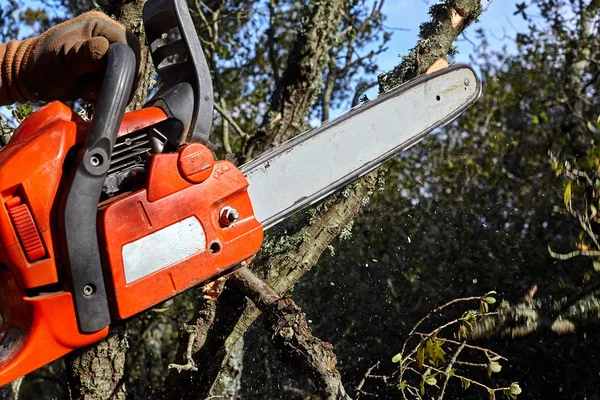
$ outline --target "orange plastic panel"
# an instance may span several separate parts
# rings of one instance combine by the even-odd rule
[[[36,111],[19,126],[9,144],[0,151],[0,312],[2,319],[0,330],[0,386],[36,369],[76,349],[98,341],[107,335],[108,329],[89,335],[79,333],[71,294],[60,289],[68,286],[63,282],[59,282],[56,260],[61,258],[60,238],[57,225],[62,189],[67,178],[63,173],[67,157],[77,144],[86,140],[89,124],[61,102],[52,102]],[[126,114],[121,124],[120,135],[150,126],[168,118],[159,108],[148,108]],[[25,289],[55,290],[32,297],[28,296]]]
[[[113,297],[110,301],[118,318],[127,318],[194,286],[228,272],[239,263],[254,255],[261,247],[263,236],[262,226],[255,218],[247,191],[248,184],[245,178],[234,165],[226,161],[215,162],[211,176],[200,184],[191,184],[179,174],[177,153],[152,156],[147,188],[109,205],[101,215],[102,239],[105,245],[108,259],[106,272]],[[183,255],[179,258],[170,254],[165,259],[178,259],[170,264],[153,270],[149,265],[150,272],[127,283],[126,271],[136,260],[127,259],[124,246],[133,244],[143,251],[145,245],[148,253],[157,252],[156,247],[163,246],[163,242],[152,242],[152,238],[159,240],[173,240],[172,245],[165,252],[180,252],[178,241],[190,239],[185,237],[169,237],[160,239],[160,234],[190,220],[201,227],[205,246],[199,245],[193,254]],[[224,207],[233,207],[239,212],[239,219],[229,227],[222,227],[219,222],[220,212]],[[150,265],[156,260],[149,258]],[[160,259],[165,254],[158,254]]]
[[[48,363],[61,357],[75,349],[86,346],[104,338],[108,332],[108,328],[93,334],[85,335],[79,333],[76,321],[71,294],[66,292],[44,294],[32,298],[25,295],[10,272],[5,270],[0,270],[0,313],[3,319],[3,323],[0,327],[0,387]]]
[[[0,153],[0,246],[3,250],[0,254],[0,264],[6,265],[13,273],[22,288],[33,288],[58,283],[56,263],[60,249],[55,249],[55,245],[60,242],[56,225],[60,189],[64,183],[63,168],[67,154],[76,143],[82,143],[86,138],[90,122],[84,121],[67,106],[59,102],[52,102],[41,108],[26,119],[15,132],[10,142]],[[118,135],[123,135],[152,125],[167,119],[166,114],[159,108],[152,107],[125,114]],[[41,248],[24,239],[22,230],[19,238],[18,227],[8,211],[8,204],[17,200],[28,209],[39,233]]]
[[[86,132],[86,127],[81,119],[62,103],[54,102],[43,107],[24,121],[15,132],[11,141],[0,153],[0,245],[4,250],[5,256],[0,259],[0,264],[6,265],[13,273],[22,288],[32,288],[56,283],[58,279],[55,258],[53,235],[53,218],[56,196],[62,181],[63,165],[68,152],[76,143],[78,132]],[[47,250],[42,258],[32,261],[28,259],[23,247],[23,237],[19,237],[14,221],[9,214],[8,205],[16,201],[27,206],[41,237],[42,246]]]

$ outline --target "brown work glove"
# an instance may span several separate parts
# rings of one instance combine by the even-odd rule
[[[55,26],[37,38],[27,39],[21,42],[14,40],[5,45],[0,45],[0,106],[16,102],[62,100],[73,100],[80,98],[87,100],[96,100],[105,72],[106,56],[109,45],[113,43],[122,43],[130,45],[136,53],[139,63],[139,44],[136,37],[126,30],[124,26],[100,12],[92,11]]]

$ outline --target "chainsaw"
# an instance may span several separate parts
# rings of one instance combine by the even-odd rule
[[[415,79],[277,147],[238,168],[230,161],[217,161],[207,144],[213,121],[213,97],[211,76],[185,0],[148,0],[143,9],[143,20],[152,58],[162,85],[143,109],[124,113],[136,72],[134,52],[124,44],[112,44],[109,50],[106,73],[91,122],[84,120],[64,104],[54,101],[40,108],[21,123],[7,146],[0,151],[0,387],[70,352],[105,338],[113,325],[195,286],[205,284],[245,266],[260,249],[265,231],[297,211],[309,207],[420,141],[427,133],[452,121],[479,98],[482,86],[473,69],[459,64]]]

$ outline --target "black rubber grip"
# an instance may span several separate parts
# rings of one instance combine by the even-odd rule
[[[74,297],[77,321],[80,331],[84,333],[97,332],[110,324],[111,320],[103,275],[103,271],[98,239],[97,226],[98,204],[106,175],[110,165],[110,159],[125,109],[130,96],[136,72],[136,61],[134,53],[129,47],[123,44],[111,44],[108,53],[107,71],[102,85],[86,144],[80,152],[75,165],[75,170],[68,185],[62,221],[67,255],[67,269]]]
[[[189,12],[186,0],[148,0],[143,7],[143,22],[154,65],[162,83],[160,88],[148,104],[160,107],[173,118],[181,122],[184,131],[179,144],[190,142],[208,143],[212,127],[213,111],[213,92],[211,75],[194,25]],[[179,33],[180,38],[171,42],[167,42],[169,34],[173,35]]]

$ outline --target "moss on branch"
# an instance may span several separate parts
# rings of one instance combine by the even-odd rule
[[[380,91],[385,92],[423,73],[438,59],[454,55],[453,43],[456,38],[471,22],[476,21],[482,11],[481,0],[446,0],[441,3],[433,5],[430,9],[429,13],[431,20],[422,24],[420,28],[419,40],[416,46],[410,50],[408,55],[404,56],[401,63],[392,70],[379,76]]]

